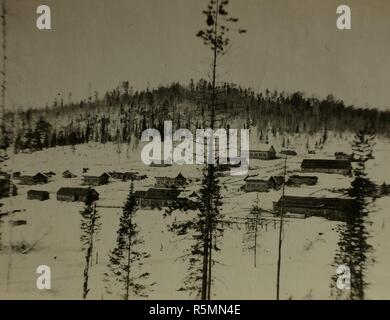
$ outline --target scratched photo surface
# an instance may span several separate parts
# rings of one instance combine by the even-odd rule
[[[233,300],[390,299],[390,217],[387,210],[390,205],[390,41],[390,2],[385,0],[351,0],[346,3],[334,0],[114,0],[1,0],[0,219],[0,299],[105,299]]]

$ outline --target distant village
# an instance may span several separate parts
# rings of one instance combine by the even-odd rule
[[[81,187],[61,187],[56,193],[56,200],[70,202],[84,202],[89,191],[92,191],[94,200],[99,200],[99,194],[94,187],[108,184],[112,181],[138,181],[148,178],[145,174],[130,171],[122,172],[115,171],[109,172],[91,173],[88,168],[83,168],[81,178],[69,170],[60,173],[51,171],[26,174],[19,172],[7,172],[0,172],[0,198],[18,194],[18,185],[31,186],[26,195],[26,199],[44,201],[50,198],[50,191],[40,190],[35,190],[33,186],[48,184],[53,176],[61,174],[63,179],[79,179]],[[316,185],[319,179],[316,173],[323,173],[350,176],[352,172],[352,164],[354,160],[351,155],[341,152],[336,152],[333,159],[308,158],[303,160],[301,164],[301,174],[298,172],[287,176],[279,175],[272,175],[265,179],[248,175],[243,181],[241,192],[254,192],[265,193],[271,190],[280,190],[285,185],[290,187],[311,186]],[[194,181],[180,173],[175,176],[156,176],[154,186],[146,190],[135,190],[134,195],[138,206],[147,209],[161,209],[175,206],[190,209],[196,209],[197,193],[186,188]],[[343,220],[344,215],[353,207],[353,200],[346,198],[334,198],[295,196],[283,195],[273,206],[273,214],[278,216],[281,212],[299,215],[303,217],[318,216],[330,219]],[[268,161],[284,157],[295,157],[298,153],[292,149],[287,149],[280,151],[279,156],[273,146],[269,144],[263,144],[250,151],[250,159]],[[233,164],[217,164],[217,172],[221,177]],[[156,168],[164,168],[172,165],[153,163],[149,167]],[[390,187],[384,184],[379,192],[389,193]],[[312,158],[315,151],[309,152]]]

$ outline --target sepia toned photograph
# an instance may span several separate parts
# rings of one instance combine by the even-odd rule
[[[0,300],[204,300],[231,300],[236,306],[221,305],[213,309],[193,309],[193,314],[239,314],[239,301],[249,300],[390,300],[390,54],[390,1],[379,0],[171,0],[1,0],[0,175]],[[190,311],[172,303],[171,309],[157,305],[147,310],[148,314],[182,316]]]

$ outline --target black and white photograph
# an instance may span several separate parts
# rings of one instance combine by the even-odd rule
[[[0,87],[0,300],[229,300],[238,302],[243,300],[390,300],[390,1],[379,0],[0,0]],[[150,314],[167,312],[156,307]]]

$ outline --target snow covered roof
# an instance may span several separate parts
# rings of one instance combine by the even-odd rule
[[[351,162],[348,160],[344,160],[324,159],[304,159],[301,165],[302,168],[316,168],[337,169],[351,169]]]
[[[39,173],[33,173],[25,174],[25,173],[20,177],[32,177],[37,178],[41,177],[42,178],[46,178],[46,179],[49,177],[41,172],[37,172]]]
[[[106,176],[110,177],[110,175],[108,173],[104,172],[103,173],[91,174],[89,171],[88,174],[84,174],[83,177],[87,177],[90,178]]]
[[[250,150],[250,152],[253,151],[270,152],[269,151],[275,152],[275,150],[273,146],[269,144],[256,144],[253,149]]]

